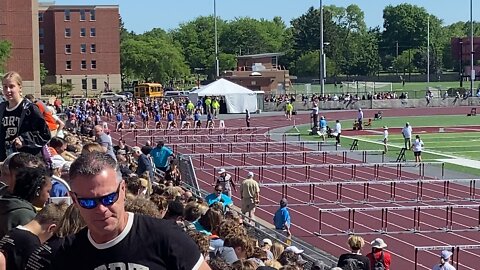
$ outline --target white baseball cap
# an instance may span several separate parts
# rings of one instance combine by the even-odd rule
[[[226,172],[227,171],[223,168],[221,168],[218,172],[218,174],[221,174]]]
[[[247,177],[253,177],[254,175],[254,173],[252,172],[248,172]]]

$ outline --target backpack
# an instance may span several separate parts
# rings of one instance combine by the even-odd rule
[[[374,270],[385,270],[384,261],[384,255],[382,250],[381,253],[379,260],[376,260],[374,254],[373,256],[373,252],[372,255],[375,261],[373,267]]]

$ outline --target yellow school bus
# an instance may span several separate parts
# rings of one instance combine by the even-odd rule
[[[135,86],[134,91],[134,97],[138,98],[149,97],[163,97],[164,93],[164,90],[162,85],[158,83],[142,83]]]

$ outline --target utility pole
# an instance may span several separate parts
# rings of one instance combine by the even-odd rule
[[[471,67],[470,89],[470,93],[472,97],[473,96],[475,76],[474,61],[474,31],[473,26],[474,28],[473,21],[473,0],[470,0],[470,15],[471,31],[470,35],[471,55],[470,63]]]
[[[325,73],[325,64],[324,43],[324,35],[323,14],[323,2],[324,1],[320,0],[320,65],[319,69],[320,75],[319,77],[320,81],[321,95],[323,96],[325,93]]]
[[[427,87],[429,87],[430,79],[430,16],[428,13],[427,22]]]
[[[219,75],[219,68],[218,49],[218,39],[217,28],[217,24],[216,5],[216,0],[214,0],[214,23],[215,41],[215,61],[216,75],[216,79],[218,79]]]

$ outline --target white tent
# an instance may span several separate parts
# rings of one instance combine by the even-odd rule
[[[190,92],[189,99],[195,102],[197,101],[199,96],[203,97],[206,96],[224,96],[226,104],[227,109],[227,113],[244,113],[247,108],[250,112],[254,112],[258,109],[256,93],[251,90],[222,78],[198,89]]]

